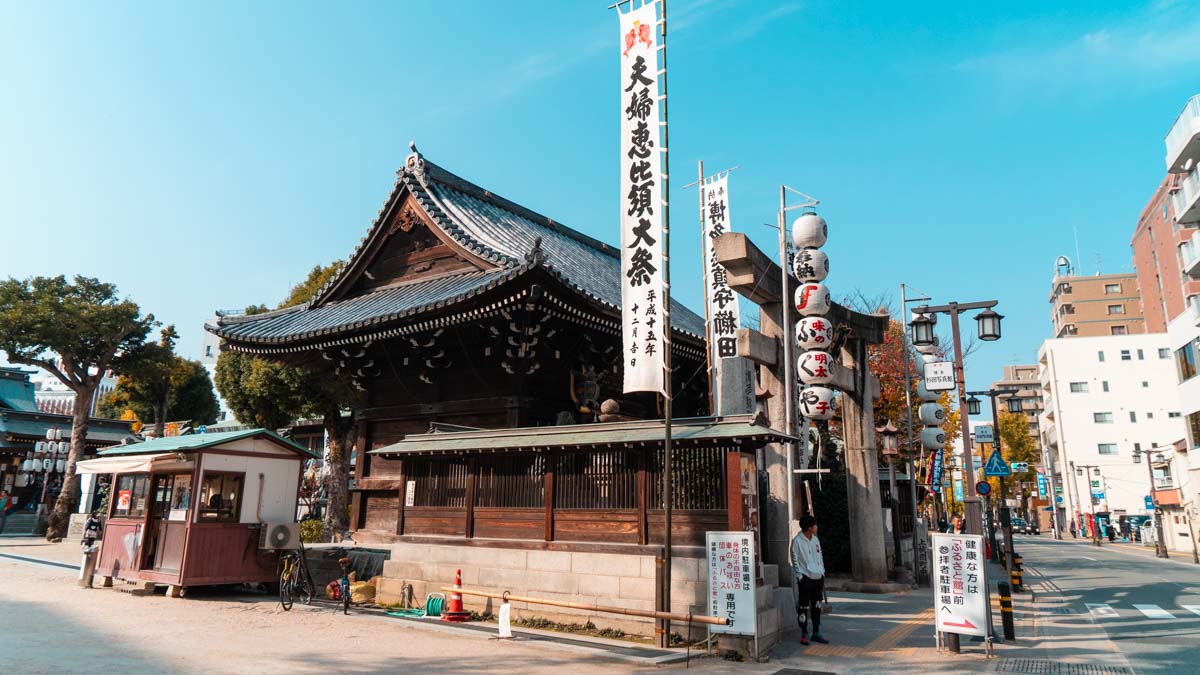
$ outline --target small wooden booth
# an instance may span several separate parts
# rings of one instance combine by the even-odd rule
[[[191,586],[274,581],[277,571],[277,551],[298,546],[299,532],[295,521],[302,463],[313,456],[309,450],[265,429],[248,430],[161,438],[102,451],[97,459],[78,463],[79,473],[112,474],[112,488],[96,571],[107,587],[114,577],[153,585],[166,584],[173,595]]]

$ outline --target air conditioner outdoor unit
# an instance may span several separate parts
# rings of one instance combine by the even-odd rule
[[[298,523],[264,523],[260,531],[259,549],[287,550],[299,548],[300,543],[300,532]]]

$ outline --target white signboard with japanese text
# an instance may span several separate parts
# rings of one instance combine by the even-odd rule
[[[666,331],[662,210],[664,180],[661,157],[660,97],[657,34],[657,2],[649,2],[641,7],[619,14],[621,75],[620,214],[622,260],[622,341],[624,361],[624,392],[664,392],[663,338]]]
[[[977,443],[987,443],[991,444],[995,442],[994,435],[994,428],[990,425],[979,425],[974,428],[974,441]]]
[[[711,625],[711,633],[728,633],[744,635],[755,635],[757,612],[755,593],[755,572],[756,566],[754,536],[753,532],[724,532],[710,531],[706,533],[709,616],[729,619],[729,625]]]
[[[720,373],[724,359],[737,357],[736,333],[740,325],[740,314],[736,295],[729,286],[725,269],[717,263],[715,253],[715,239],[721,235],[731,231],[728,192],[728,174],[723,175],[702,186],[704,193],[704,224],[705,290],[707,306],[709,342],[714,374],[713,381],[715,385],[721,382]]]
[[[954,363],[949,361],[938,361],[924,364],[924,380],[926,388],[930,391],[945,391],[954,389],[956,385],[956,381],[954,369]]]
[[[948,534],[934,533],[932,537],[933,565],[933,584],[937,631],[985,637],[991,632],[988,602],[989,597],[985,555],[982,535]]]

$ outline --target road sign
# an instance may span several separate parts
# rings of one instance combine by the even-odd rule
[[[712,632],[751,635],[756,633],[756,616],[754,572],[756,568],[754,538],[753,532],[722,532],[710,531],[706,534],[709,592],[709,612],[711,616],[729,619],[729,625],[711,626]]]
[[[1029,469],[1029,464],[1026,462],[1015,462],[1010,464],[1011,469],[1013,473],[1026,473]]]
[[[936,627],[938,631],[986,637],[991,629],[988,614],[988,584],[983,550],[983,537],[978,535],[948,534],[936,533],[931,536],[936,564],[932,565],[934,575],[933,582],[936,619]]]
[[[988,496],[991,492],[991,487],[989,483],[985,481],[979,481],[976,485],[976,491],[979,496]]]
[[[974,428],[974,439],[976,443],[994,443],[994,431],[992,425],[981,425]]]
[[[1055,499],[1056,503],[1060,504],[1064,502],[1064,499],[1062,495],[1056,495]]]
[[[1093,499],[1097,501],[1105,499],[1105,492],[1095,492],[1095,490],[1092,494]]]
[[[961,479],[955,478],[953,482],[954,493],[956,501],[962,502],[964,500],[963,483]]]
[[[1009,465],[1005,463],[998,450],[993,450],[984,467],[984,476],[1003,477],[1011,476],[1012,471]]]
[[[939,362],[926,363],[924,366],[924,381],[926,388],[930,391],[945,391],[954,389],[956,385],[956,380],[954,372],[954,363],[949,361],[941,361]]]
[[[1153,500],[1151,496],[1147,495],[1145,498],[1145,506],[1146,510],[1154,510],[1154,505]]]
[[[1039,498],[1044,498],[1047,496],[1046,481],[1045,475],[1040,471],[1037,474],[1037,486],[1038,494]]]

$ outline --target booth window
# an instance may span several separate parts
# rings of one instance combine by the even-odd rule
[[[115,502],[113,510],[113,517],[132,517],[140,518],[145,514],[146,502],[146,496],[148,491],[149,477],[145,474],[133,474],[118,476],[116,489],[113,493]]]
[[[198,518],[199,522],[237,522],[239,518],[244,479],[244,473],[205,472],[201,485],[197,507]]]

